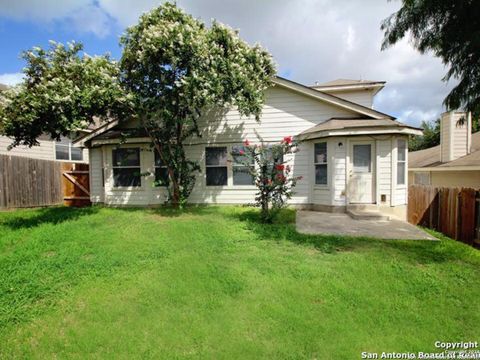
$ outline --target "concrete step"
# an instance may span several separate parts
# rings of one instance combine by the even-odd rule
[[[370,211],[347,208],[346,212],[352,219],[361,220],[383,221],[389,221],[390,217],[378,211],[376,211],[368,210]]]

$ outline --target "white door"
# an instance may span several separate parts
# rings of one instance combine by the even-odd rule
[[[350,143],[350,158],[348,192],[349,203],[356,203],[365,204],[374,202],[374,165],[374,143],[370,141],[358,141]]]

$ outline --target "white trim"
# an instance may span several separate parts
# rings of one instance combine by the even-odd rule
[[[314,85],[310,87],[318,91],[328,92],[332,91],[333,92],[345,92],[353,90],[363,90],[372,89],[376,93],[381,90],[385,86],[385,82],[373,82],[369,83],[359,83],[355,84],[337,85]]]
[[[372,135],[397,134],[412,135],[421,135],[423,131],[410,128],[388,129],[382,129],[377,128],[375,129],[351,130],[332,130],[320,131],[316,133],[307,134],[303,135],[297,135],[296,138],[303,140],[309,140],[326,137],[339,136],[354,136],[363,135],[367,136]]]
[[[391,183],[390,206],[396,206],[396,178],[397,174],[396,163],[397,151],[396,138],[394,137],[393,136],[390,142],[391,150]]]
[[[353,147],[356,145],[370,145],[371,147],[370,157],[371,167],[370,172],[372,179],[371,198],[371,202],[351,202],[351,196],[347,196],[347,205],[354,204],[376,204],[377,197],[376,195],[378,186],[377,179],[378,168],[377,159],[376,152],[377,154],[376,140],[354,139],[349,140],[349,146],[347,150],[349,154],[349,167],[346,175],[347,179],[347,185],[350,180],[350,177],[353,172]],[[351,186],[346,186],[346,194],[350,195]]]
[[[397,138],[396,142],[397,152],[396,164],[397,170],[397,175],[396,180],[395,178],[397,188],[401,189],[405,188],[408,182],[408,140],[406,139],[401,138]],[[404,175],[403,184],[399,184],[398,181],[398,167],[399,163],[403,163],[405,166],[404,171]],[[399,155],[399,141],[403,141],[405,145],[404,152],[405,150],[405,160],[400,161],[398,157]]]
[[[121,142],[119,138],[114,139],[94,140],[93,139],[91,144],[93,148],[93,146],[104,145],[111,145],[120,144]],[[145,137],[141,137],[139,138],[128,138],[121,144],[141,144],[150,143],[152,139]]]
[[[480,166],[476,165],[478,166],[454,166],[446,167],[448,166],[430,167],[410,168],[408,168],[408,171],[415,171],[419,172],[428,171],[480,171]]]
[[[376,154],[375,158],[376,165],[375,170],[375,185],[376,183],[375,190],[375,195],[376,205],[381,204],[379,184],[380,184],[380,173],[379,169],[380,159],[380,140],[376,139],[378,140],[375,140],[375,154]]]
[[[98,128],[87,135],[73,141],[74,144],[78,144],[79,147],[84,147],[86,142],[95,137],[111,129],[119,124],[119,120],[114,120]]]
[[[313,176],[313,183],[315,188],[329,188],[331,183],[333,182],[333,177],[331,171],[329,164],[333,164],[334,162],[333,152],[332,149],[329,149],[329,142],[325,140],[321,141],[313,142],[313,167],[314,171]],[[327,169],[327,184],[316,184],[316,165],[326,165]],[[315,145],[318,144],[325,144],[326,156],[326,161],[319,163],[316,162]]]

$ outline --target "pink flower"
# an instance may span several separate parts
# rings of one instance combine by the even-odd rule
[[[247,138],[244,142],[245,147],[246,146],[249,146],[250,144],[249,140]]]
[[[241,150],[239,150],[239,154],[242,155],[246,154],[245,153],[245,151]]]
[[[291,144],[292,142],[292,136],[286,136],[288,137],[284,137],[282,142],[286,144]]]
[[[276,178],[278,178],[276,179],[283,182],[287,179],[286,178],[283,174],[277,174]]]

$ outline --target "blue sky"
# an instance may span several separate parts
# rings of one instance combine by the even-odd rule
[[[178,5],[195,16],[209,21],[213,18],[240,30],[240,35],[250,43],[259,42],[272,53],[277,63],[279,74],[307,85],[342,78],[381,80],[387,81],[387,86],[377,96],[374,105],[378,110],[389,113],[410,124],[417,125],[423,120],[433,120],[443,111],[442,100],[453,85],[440,82],[445,70],[439,60],[428,54],[422,55],[415,51],[406,40],[385,51],[380,51],[382,35],[379,27],[382,20],[400,7],[399,1],[373,0],[352,1],[346,0],[242,0],[177,0]],[[21,51],[36,46],[48,46],[48,40],[63,42],[74,40],[82,42],[90,55],[109,53],[118,59],[122,53],[117,41],[125,28],[135,23],[141,13],[159,4],[157,0],[0,0],[0,82],[9,84],[18,83],[24,63],[19,57]]]

